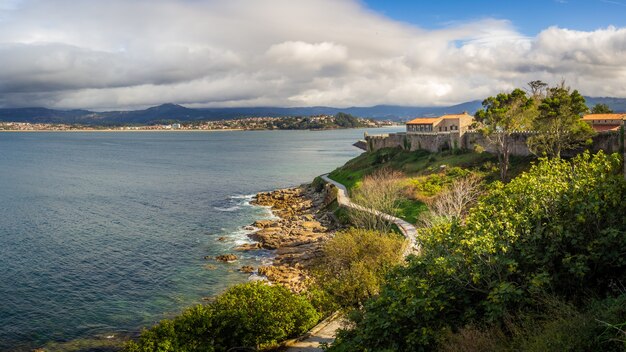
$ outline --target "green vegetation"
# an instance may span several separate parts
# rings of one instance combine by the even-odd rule
[[[343,184],[354,194],[368,175],[372,175],[381,170],[392,170],[402,173],[400,182],[402,186],[399,195],[401,195],[395,211],[386,211],[414,224],[428,209],[428,204],[435,200],[437,196],[448,189],[454,181],[472,175],[491,181],[499,178],[499,171],[497,167],[497,157],[488,153],[476,153],[472,152],[458,153],[446,152],[433,154],[426,151],[407,151],[399,149],[382,149],[375,152],[365,153],[351,160],[342,167],[337,169],[330,173],[329,177]],[[516,175],[528,168],[533,158],[510,156],[509,175]],[[358,199],[354,200],[359,203]]]
[[[293,294],[287,289],[281,286],[271,286],[262,282],[252,282],[234,286],[219,296],[212,302],[206,305],[199,305],[188,309],[174,319],[162,321],[154,327],[143,331],[137,342],[129,342],[125,350],[129,352],[140,352],[157,351],[161,352],[224,351],[234,347],[251,347],[264,350],[275,347],[283,340],[300,335],[316,324],[320,316],[306,298]]]
[[[520,89],[515,89],[509,94],[501,93],[494,97],[490,97],[481,102],[484,108],[477,111],[475,115],[477,121],[483,124],[483,131],[486,135],[489,142],[496,147],[500,171],[500,177],[503,182],[507,180],[511,149],[512,139],[512,134],[517,131],[525,130],[529,129],[536,115],[537,107],[537,101],[531,97],[527,96],[526,92]]]
[[[594,105],[591,110],[591,113],[596,114],[604,114],[613,113],[613,112],[607,104],[599,103],[595,105]]]
[[[390,268],[401,260],[403,247],[405,243],[404,237],[394,234],[386,234],[375,231],[352,228],[338,233],[324,245],[322,257],[318,261],[314,273],[321,288],[330,294],[341,307],[360,307],[368,299],[378,294],[383,278]]]
[[[265,121],[263,128],[267,129],[296,130],[311,129],[323,129],[346,128],[358,128],[371,126],[369,125],[370,120],[360,118],[341,112],[331,117],[319,117],[315,116],[309,117],[302,117],[298,116],[292,117],[287,117]]]
[[[576,90],[572,91],[563,84],[548,89],[546,95],[541,101],[539,107],[539,114],[534,120],[533,128],[538,134],[529,138],[527,143],[530,150],[537,155],[546,155],[550,157],[560,157],[562,151],[574,149],[582,146],[591,144],[591,138],[595,133],[589,124],[581,119],[582,114],[588,112],[584,97]]]
[[[421,231],[420,238],[423,253],[409,258],[408,265],[396,267],[388,276],[379,296],[370,300],[352,316],[354,328],[340,333],[330,351],[417,351],[436,350],[447,346],[469,351],[494,350],[560,351],[565,350],[623,350],[626,317],[624,285],[626,281],[626,217],[626,182],[621,174],[621,160],[617,154],[610,156],[600,153],[594,156],[585,153],[569,161],[558,159],[544,159],[506,185],[496,181],[488,187],[487,194],[479,200],[466,217],[436,224]]]

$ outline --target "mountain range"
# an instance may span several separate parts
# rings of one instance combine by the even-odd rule
[[[54,123],[97,125],[151,124],[169,121],[175,121],[184,122],[202,120],[221,120],[238,118],[271,116],[273,117],[292,116],[332,115],[342,112],[365,118],[384,119],[399,121],[420,116],[428,117],[451,113],[459,113],[466,111],[472,113],[481,107],[481,101],[477,100],[455,105],[443,107],[420,107],[385,105],[380,105],[369,107],[360,107],[338,108],[320,106],[316,107],[252,107],[230,108],[189,108],[175,104],[165,104],[141,110],[96,112],[87,110],[58,110],[39,107],[25,108],[0,108],[0,121],[11,122]],[[592,106],[598,103],[607,104],[613,111],[626,111],[626,98],[596,97],[585,97],[588,105]]]

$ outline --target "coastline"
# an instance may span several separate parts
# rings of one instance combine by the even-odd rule
[[[151,133],[158,132],[172,132],[176,133],[183,132],[219,132],[242,131],[251,131],[246,129],[211,129],[207,130],[193,129],[173,129],[150,130],[146,129],[142,130],[137,130],[105,129],[94,130],[92,129],[73,129],[69,130],[0,130],[0,133],[22,133],[33,132],[37,133],[48,132],[53,132],[57,133],[66,132],[101,132],[105,133],[114,132],[147,132]]]
[[[258,266],[258,268],[242,267],[240,271],[249,272],[253,278],[255,274],[273,283],[282,285],[297,293],[304,291],[310,278],[306,271],[320,255],[323,244],[334,233],[337,227],[331,216],[323,209],[333,200],[326,188],[318,191],[312,184],[306,184],[296,187],[258,193],[249,204],[257,206],[268,207],[276,219],[258,220],[246,228],[252,230],[247,236],[255,242],[246,244],[233,248],[237,252],[264,250],[270,250],[274,251],[271,264]]]

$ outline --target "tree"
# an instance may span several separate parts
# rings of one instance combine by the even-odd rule
[[[536,116],[535,100],[527,96],[525,92],[520,89],[515,89],[510,94],[502,93],[494,97],[489,97],[482,102],[483,109],[478,110],[475,115],[476,119],[484,125],[483,131],[486,135],[489,142],[495,146],[497,150],[501,179],[505,181],[508,173],[512,135],[516,131],[527,129],[531,126],[533,120]]]
[[[588,112],[588,108],[585,104],[585,98],[576,90],[573,91],[562,82],[559,86],[553,87],[548,89],[546,98],[544,98],[539,106],[539,115],[534,121],[534,129],[538,134],[528,139],[528,146],[531,152],[537,155],[546,155],[550,157],[560,157],[562,151],[574,149],[590,143],[594,132],[590,125],[585,122],[581,119],[582,114]]]
[[[419,219],[422,226],[427,227],[432,227],[443,222],[458,221],[462,221],[468,211],[475,203],[483,191],[482,182],[481,178],[471,173],[470,175],[456,180],[443,192],[436,197],[430,207],[430,212],[423,213]]]
[[[596,114],[606,114],[613,113],[613,112],[607,104],[599,103],[592,107],[591,112],[591,113]]]
[[[539,100],[540,100],[544,97],[545,91],[548,85],[548,84],[540,80],[535,80],[530,82],[529,81],[528,85],[530,88],[531,95],[534,99]]]

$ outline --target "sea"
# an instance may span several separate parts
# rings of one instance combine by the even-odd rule
[[[399,127],[377,129],[355,129],[316,131],[126,132],[38,132],[0,133],[0,351],[27,351],[42,347],[49,351],[95,350],[111,341],[137,334],[141,327],[148,327],[232,286],[249,280],[250,276],[236,270],[243,265],[257,266],[271,261],[272,253],[268,251],[237,253],[241,258],[236,264],[216,263],[213,256],[233,252],[233,247],[250,241],[244,228],[255,220],[273,217],[269,209],[250,205],[251,197],[258,192],[299,185],[334,169],[362,152],[351,145],[366,133],[375,134],[401,131]]]

